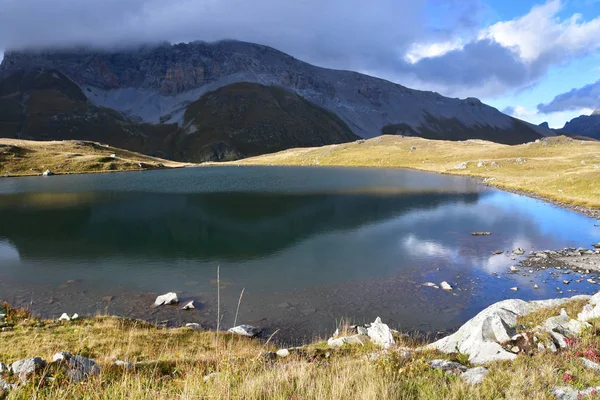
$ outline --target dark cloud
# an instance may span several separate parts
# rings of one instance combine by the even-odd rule
[[[577,110],[583,108],[600,109],[600,81],[596,81],[596,82],[577,89],[573,89],[570,91],[556,96],[550,103],[538,105],[538,111],[542,113],[549,113],[562,111]]]

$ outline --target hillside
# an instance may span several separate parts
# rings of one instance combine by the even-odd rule
[[[41,52],[7,52],[0,67],[0,77],[7,77],[15,73],[34,68],[57,69],[79,86],[93,105],[114,110],[133,120],[156,124],[163,123],[184,125],[186,109],[203,95],[233,83],[246,82],[283,88],[334,114],[348,125],[354,134],[366,138],[377,136],[382,132],[454,140],[469,138],[484,139],[507,144],[523,143],[554,134],[551,130],[526,123],[508,116],[474,98],[461,100],[444,97],[437,93],[413,90],[391,82],[354,72],[332,70],[313,66],[267,46],[234,41],[223,41],[213,43],[197,42],[173,45],[165,44],[111,52],[91,49],[69,49]]]
[[[93,105],[87,98],[81,88],[58,70],[32,69],[18,72],[0,81],[0,137],[34,140],[57,140],[70,139],[96,141],[109,144],[113,146],[158,157],[193,162],[231,160],[296,147],[315,146],[345,142],[357,139],[344,122],[331,113],[284,89],[247,83],[233,84],[205,94],[198,100],[190,104],[186,111],[184,129],[175,124],[154,124],[139,122],[109,108]]]
[[[600,140],[600,111],[596,110],[590,115],[582,115],[567,122],[561,131],[568,134],[578,135]]]
[[[83,141],[47,141],[39,142],[10,139],[0,139],[0,176],[16,176],[39,175],[48,170],[55,174],[90,173],[142,170],[164,168],[183,167],[185,164],[159,159],[93,142]]]
[[[346,144],[309,149],[294,149],[274,154],[244,160],[237,163],[263,165],[302,165],[407,168],[485,178],[489,184],[511,190],[518,190],[569,204],[600,208],[600,142],[590,141],[580,141],[564,137],[551,138],[516,146],[511,146],[481,141],[447,142],[395,136],[383,136],[378,138]]]

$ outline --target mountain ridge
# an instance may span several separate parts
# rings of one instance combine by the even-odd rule
[[[165,44],[149,45],[126,51],[91,51],[87,49],[33,52],[7,52],[0,68],[0,77],[30,67],[56,68],[78,84],[90,101],[96,106],[114,109],[135,120],[155,124],[162,122],[182,124],[186,107],[207,93],[237,82],[249,82],[267,86],[282,87],[335,114],[345,122],[356,135],[367,138],[382,134],[385,126],[401,124],[407,128],[404,134],[418,136],[423,132],[432,132],[441,138],[454,140],[454,123],[448,124],[452,119],[471,130],[470,138],[480,138],[508,144],[522,143],[555,134],[550,130],[535,126],[506,115],[474,98],[461,100],[444,97],[437,93],[409,89],[399,84],[351,71],[333,70],[314,66],[268,46],[236,41],[221,41],[169,45]]]

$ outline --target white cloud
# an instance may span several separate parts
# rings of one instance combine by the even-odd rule
[[[424,58],[438,57],[454,50],[462,49],[463,46],[461,38],[456,40],[444,42],[424,44],[418,43],[413,44],[405,55],[405,60],[410,63],[414,64]]]
[[[502,111],[507,114],[526,121],[537,125],[547,121],[550,127],[550,128],[559,129],[563,128],[565,122],[581,115],[589,115],[594,110],[587,108],[579,108],[567,111],[552,112],[547,114],[542,113],[536,109],[532,109],[522,106],[515,106],[517,107],[508,108]]]

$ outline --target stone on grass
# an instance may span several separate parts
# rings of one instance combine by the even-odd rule
[[[60,316],[59,321],[70,321],[71,319],[67,313],[64,313]]]
[[[58,363],[64,363],[67,368],[67,374],[74,382],[79,382],[91,376],[99,375],[100,371],[100,367],[96,364],[95,360],[78,355],[72,355],[67,352],[62,352],[60,353],[56,353],[53,358],[53,362]]]
[[[439,369],[447,373],[456,374],[460,374],[468,370],[468,368],[459,363],[441,359],[429,360],[428,362],[432,369]]]
[[[76,313],[71,316],[71,320],[75,320],[79,319],[79,315]]]
[[[581,361],[584,366],[585,367],[593,370],[600,371],[600,364],[594,362],[586,358],[580,358]]]
[[[340,347],[346,344],[350,344],[351,345],[356,344],[365,345],[364,341],[363,343],[364,337],[363,335],[357,335],[359,334],[356,335],[337,338],[330,338],[327,343],[328,343],[328,346],[333,347]]]
[[[176,293],[171,292],[157,297],[154,304],[155,306],[170,305],[179,303],[179,300]]]
[[[5,373],[9,371],[8,366],[7,368],[6,364],[0,362],[0,374]]]
[[[32,375],[43,370],[46,366],[46,361],[39,357],[35,357],[33,358],[25,359],[17,361],[11,364],[10,368],[13,374],[18,375],[22,382],[26,382],[30,379]]]
[[[472,385],[476,385],[482,383],[484,379],[489,372],[486,368],[482,367],[472,368],[467,370],[461,375],[461,379],[462,379],[467,383]]]
[[[229,329],[228,332],[231,333],[243,336],[250,337],[255,337],[259,335],[262,331],[262,329],[249,325],[240,325]]]
[[[276,353],[278,357],[285,358],[289,356],[290,354],[289,350],[287,349],[281,349],[276,352]]]
[[[594,394],[600,392],[600,387],[589,388],[582,390],[575,389],[571,387],[566,386],[564,387],[557,387],[552,389],[551,393],[555,398],[557,400],[579,400],[585,398],[585,396],[589,396]]]
[[[219,377],[220,375],[221,374],[217,372],[213,372],[213,373],[206,375],[203,379],[204,382],[206,383],[210,381]]]
[[[193,330],[200,330],[202,329],[200,324],[196,323],[188,323],[184,326]]]
[[[395,342],[391,331],[387,324],[382,323],[381,318],[377,317],[375,321],[367,328],[367,334],[371,339],[373,343],[381,347],[386,348],[393,346]]]
[[[132,370],[136,367],[135,366],[133,363],[121,360],[117,360],[112,364],[115,366],[120,367],[126,370]]]
[[[600,318],[600,304],[599,304],[595,306],[591,304],[587,304],[578,315],[577,319],[582,322],[587,322],[592,319],[599,318]]]

